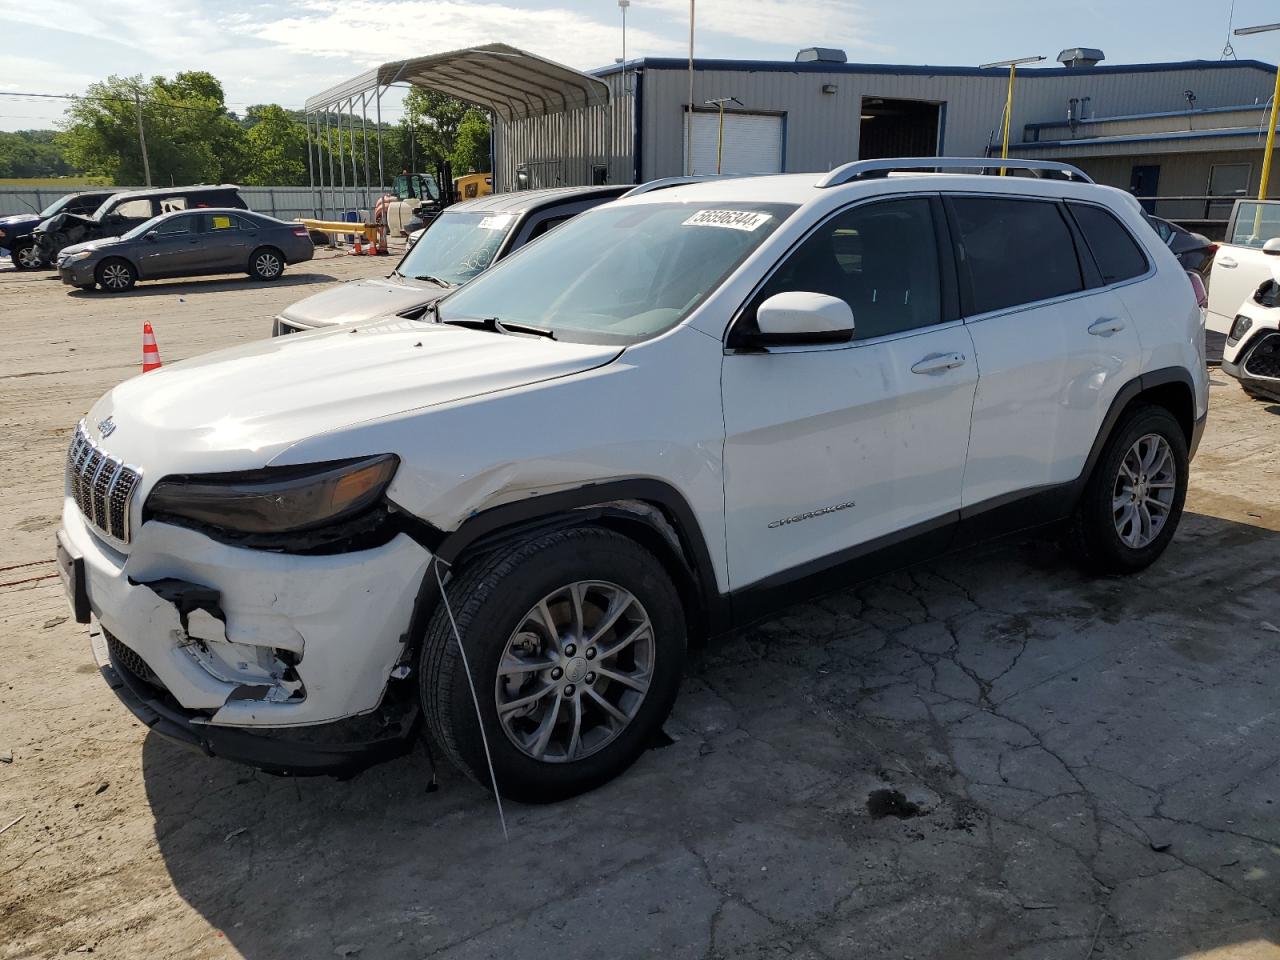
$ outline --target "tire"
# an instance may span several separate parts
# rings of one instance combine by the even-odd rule
[[[35,270],[43,268],[47,265],[33,239],[28,239],[24,242],[20,241],[10,252],[10,258],[17,270]]]
[[[686,643],[685,621],[678,592],[659,561],[637,543],[617,533],[599,528],[578,528],[545,533],[507,550],[477,559],[446,582],[446,592],[470,665],[500,795],[525,803],[550,803],[597,787],[624,772],[651,743],[674,704],[683,667]],[[429,730],[451,761],[484,788],[492,786],[471,692],[445,604],[439,604],[428,626],[421,655],[420,692]],[[537,611],[544,610],[555,622],[563,613],[572,625],[571,585],[585,583],[578,606],[584,611],[577,630],[561,630],[558,644],[552,642]],[[548,670],[523,668],[500,679],[499,667],[517,663],[513,649],[533,662],[561,665]],[[523,708],[499,714],[499,702],[521,701],[542,688],[554,691]],[[604,675],[647,676],[647,689],[639,692]],[[598,652],[589,639],[614,607],[621,611],[613,626],[601,631]],[[551,717],[549,737],[537,737]],[[611,702],[615,713],[606,713],[601,701]],[[573,736],[575,717],[582,735]],[[545,754],[535,757],[539,739]],[[623,636],[638,637],[628,645]]]
[[[1183,510],[1187,488],[1189,463],[1186,439],[1180,424],[1166,408],[1143,404],[1125,413],[1111,434],[1097,462],[1069,524],[1063,544],[1087,571],[1102,574],[1131,574],[1146,568],[1164,552],[1175,532]],[[1151,451],[1151,462],[1143,466],[1145,453]],[[1150,522],[1141,521],[1143,507]],[[1152,501],[1165,504],[1157,508]],[[1163,520],[1155,520],[1163,512]]]
[[[285,259],[283,255],[278,249],[270,247],[260,247],[253,252],[249,259],[248,273],[253,278],[264,281],[273,281],[279,278],[283,272],[285,264]]]
[[[96,283],[105,291],[109,293],[116,293],[123,292],[133,287],[137,279],[137,271],[129,262],[120,258],[112,258],[103,261],[97,268],[95,272]]]

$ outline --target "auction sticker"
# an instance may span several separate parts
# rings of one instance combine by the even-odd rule
[[[497,214],[484,217],[478,225],[479,229],[492,230],[501,230],[506,229],[514,218],[514,214]]]
[[[772,215],[760,212],[709,209],[699,211],[683,222],[685,226],[711,226],[751,232],[757,229],[772,219]]]

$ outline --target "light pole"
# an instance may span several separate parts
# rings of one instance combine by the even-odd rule
[[[1259,201],[1266,199],[1269,183],[1269,178],[1277,121],[1277,108],[1280,103],[1280,69],[1277,69],[1276,84],[1272,99],[1269,126],[1265,145],[1258,197]],[[1280,30],[1280,23],[1269,24],[1235,29],[1233,33],[1237,36],[1242,36]],[[1260,224],[1262,209],[1259,205],[1255,218],[1255,236],[1257,235]]]
[[[716,172],[718,176],[721,172],[724,124],[724,107],[726,103],[735,103],[743,107],[742,102],[734,96],[730,96],[703,101],[707,105],[717,106],[719,111],[719,128],[717,146],[717,161]]]
[[[1001,159],[1007,159],[1008,155],[1009,130],[1010,125],[1017,65],[1039,62],[1044,60],[1045,56],[1034,56],[994,62],[981,65],[981,69],[1000,67],[1009,67],[1009,78],[1003,122]],[[1001,166],[1000,171],[1001,176],[1006,175],[1006,169]]]
[[[689,9],[689,45],[688,68],[688,109],[686,117],[686,142],[685,175],[692,175],[692,148],[694,97],[694,52],[695,0],[690,0]]]
[[[623,87],[624,93],[630,93],[627,72],[626,47],[626,14],[630,4],[630,0],[618,0],[618,6],[621,12],[622,24],[622,54],[623,76]]]

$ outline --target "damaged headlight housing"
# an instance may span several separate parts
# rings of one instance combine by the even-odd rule
[[[241,534],[284,534],[312,530],[355,518],[377,504],[399,465],[398,456],[386,454],[369,457],[235,473],[167,477],[156,485],[146,501],[146,515],[158,518],[174,518]]]

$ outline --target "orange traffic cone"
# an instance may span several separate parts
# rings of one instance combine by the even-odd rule
[[[147,372],[161,367],[162,364],[154,332],[150,322],[144,322],[143,331],[143,349],[142,372]]]
[[[378,224],[378,242],[376,252],[379,255],[388,255],[389,251],[387,241],[387,230],[385,224]]]
[[[363,239],[362,235],[357,234],[355,237],[354,246],[350,255],[359,256],[363,255],[363,249],[362,245]]]

